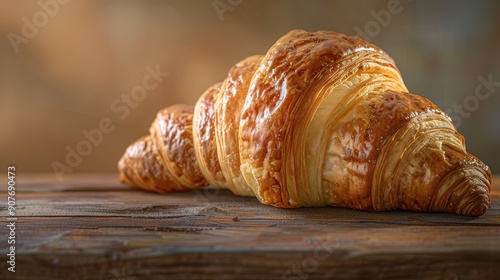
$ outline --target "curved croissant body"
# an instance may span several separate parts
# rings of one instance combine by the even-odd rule
[[[150,135],[139,139],[128,148],[118,165],[122,181],[143,189],[161,192],[192,189],[210,185],[216,188],[228,188],[236,195],[255,196],[264,204],[287,208],[331,205],[371,211],[402,209],[416,211],[447,212],[470,216],[481,216],[488,210],[491,185],[491,172],[481,161],[466,152],[464,140],[446,114],[427,99],[409,93],[392,59],[379,48],[358,38],[331,32],[309,32],[294,30],[280,38],[265,55],[252,56],[236,64],[222,83],[215,84],[202,95],[194,108],[188,105],[174,105],[159,112],[150,129]]]

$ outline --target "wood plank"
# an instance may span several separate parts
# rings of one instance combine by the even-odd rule
[[[122,184],[118,181],[119,175],[115,173],[80,173],[68,174],[64,176],[59,180],[55,173],[38,173],[36,174],[18,174],[16,180],[17,186],[21,187],[24,192],[29,192],[76,191],[97,191],[120,190],[136,191],[135,188]],[[0,175],[0,181],[3,186],[6,181],[6,173]]]
[[[374,213],[331,207],[320,208],[280,209],[260,204],[255,198],[233,196],[229,191],[206,190],[162,195],[132,190],[117,183],[115,174],[105,175],[86,174],[59,182],[36,175],[18,180],[16,235],[18,242],[16,249],[16,274],[8,272],[6,261],[0,264],[0,279],[162,279],[160,275],[168,275],[174,279],[330,279],[334,277],[342,279],[406,278],[431,279],[495,279],[500,271],[500,180],[495,177],[491,208],[485,217],[472,218],[440,213],[417,213],[401,211]],[[6,227],[1,227],[0,253],[4,256],[8,251]],[[6,203],[2,199],[0,213],[4,221],[6,216]],[[100,185],[98,179],[104,182],[100,190],[96,192]]]
[[[487,215],[480,218],[475,218],[443,213],[421,213],[405,211],[377,212],[368,212],[342,208],[331,207],[288,209],[277,208],[261,204],[254,198],[236,196],[225,190],[219,190],[215,192],[206,194],[201,191],[193,192],[174,193],[165,195],[139,191],[134,192],[126,191],[112,191],[90,192],[81,191],[63,192],[24,193],[18,191],[17,198],[16,213],[17,217],[93,217],[102,216],[135,218],[139,217],[169,219],[177,219],[178,223],[195,226],[205,226],[213,224],[211,218],[221,222],[239,225],[233,221],[271,224],[276,223],[286,223],[309,226],[332,223],[343,224],[391,224],[424,225],[454,225],[458,226],[474,224],[481,225],[498,225],[500,221],[500,199],[495,195]],[[7,206],[0,208],[0,216],[7,216]]]

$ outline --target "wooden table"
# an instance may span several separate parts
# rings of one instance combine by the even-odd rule
[[[55,180],[53,175],[35,175],[17,174],[16,213],[16,273],[8,272],[6,258],[9,248],[7,243],[8,229],[2,225],[1,232],[0,249],[2,257],[0,279],[246,279],[395,279],[405,278],[428,279],[500,279],[500,178],[495,178],[491,208],[483,218],[470,218],[449,214],[398,212],[372,213],[336,208],[279,209],[260,204],[255,198],[237,197],[227,191],[205,190],[164,195],[139,191],[117,183],[117,174],[83,174],[67,175],[62,183]],[[6,188],[3,188],[1,209],[2,220],[7,221]]]

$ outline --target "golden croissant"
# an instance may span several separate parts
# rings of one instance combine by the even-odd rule
[[[372,211],[385,211],[398,209],[426,212],[446,212],[469,216],[485,215],[490,203],[491,175],[489,168],[474,156],[466,152],[464,138],[457,131],[450,118],[441,109],[425,98],[409,93],[392,58],[378,47],[357,37],[350,37],[334,32],[309,32],[294,30],[279,39],[265,55],[252,56],[236,64],[223,82],[213,85],[199,99],[195,107],[187,105],[175,105],[160,111],[150,128],[149,135],[141,138],[129,146],[118,164],[121,181],[146,190],[165,192],[195,189],[210,185],[215,188],[227,188],[237,195],[255,196],[264,204],[285,208],[324,206],[335,206]]]

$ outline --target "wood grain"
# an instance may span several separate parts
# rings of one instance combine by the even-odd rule
[[[8,272],[5,258],[8,248],[6,226],[0,228],[0,252],[3,257],[0,266],[0,279],[275,279],[426,279],[499,279],[500,270],[500,179],[495,177],[491,208],[485,216],[478,218],[463,217],[451,214],[433,213],[394,212],[372,213],[332,207],[320,208],[280,209],[260,204],[255,198],[239,197],[223,190],[209,190],[163,195],[138,191],[117,183],[117,174],[81,174],[69,176],[61,183],[48,175],[18,175],[17,193],[16,252],[16,274]],[[0,210],[1,218],[6,221],[6,200],[2,199]]]

